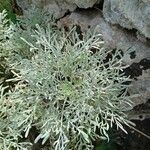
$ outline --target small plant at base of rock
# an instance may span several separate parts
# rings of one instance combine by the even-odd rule
[[[130,79],[119,72],[124,68],[122,62],[123,57],[118,50],[107,62],[106,58],[109,52],[104,48],[102,36],[96,32],[96,29],[83,34],[83,38],[81,40],[74,27],[67,32],[63,30],[59,30],[53,24],[49,23],[47,27],[43,28],[38,25],[35,26],[34,31],[31,36],[33,40],[32,44],[29,39],[21,38],[29,47],[29,51],[33,53],[31,58],[23,58],[16,63],[11,65],[13,72],[16,76],[15,80],[18,81],[13,90],[3,95],[3,88],[1,88],[0,107],[0,114],[1,118],[0,125],[5,127],[0,129],[1,130],[0,139],[6,139],[17,143],[18,149],[25,149],[29,143],[20,142],[20,138],[23,137],[27,138],[32,127],[35,127],[39,132],[34,142],[36,143],[40,140],[42,140],[42,144],[49,143],[49,147],[46,149],[63,150],[72,150],[76,149],[81,150],[89,150],[93,149],[92,141],[102,138],[103,139],[109,139],[108,130],[114,125],[126,132],[124,129],[122,124],[130,125],[130,123],[125,112],[127,109],[132,107],[130,96],[127,95],[127,91],[128,85],[123,84]],[[1,140],[0,140],[2,148],[9,146],[12,150],[15,146]],[[6,121],[6,126],[2,125]],[[20,147],[18,146],[22,143]]]

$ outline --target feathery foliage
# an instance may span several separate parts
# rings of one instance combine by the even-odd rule
[[[123,57],[118,50],[108,61],[106,59],[109,53],[104,47],[104,43],[102,39],[102,35],[97,33],[97,28],[93,31],[89,31],[83,34],[83,39],[80,39],[76,31],[76,28],[71,28],[68,32],[58,29],[53,19],[48,24],[46,28],[43,21],[39,26],[39,22],[31,25],[32,19],[30,24],[27,24],[33,16],[26,16],[31,18],[22,19],[20,22],[23,28],[23,29],[16,25],[13,35],[8,41],[12,44],[11,49],[12,56],[6,55],[2,48],[1,51],[1,56],[8,57],[10,68],[15,77],[8,80],[17,82],[12,89],[5,93],[4,87],[1,86],[0,109],[0,149],[12,150],[14,149],[21,150],[30,149],[31,147],[29,142],[23,139],[29,137],[30,130],[34,127],[39,131],[38,135],[34,139],[35,143],[42,141],[42,144],[49,143],[46,149],[49,150],[53,149],[56,150],[90,150],[93,148],[92,141],[102,138],[103,139],[109,139],[108,130],[115,125],[125,131],[122,124],[130,125],[125,112],[126,110],[132,107],[131,102],[131,98],[127,94],[128,85],[123,84],[130,79],[119,72],[125,67],[122,63]],[[3,16],[4,24],[5,27],[5,12],[1,12],[0,17]],[[0,29],[0,34],[5,35],[2,31]],[[10,27],[6,26],[5,31]],[[25,54],[31,57],[24,57]]]

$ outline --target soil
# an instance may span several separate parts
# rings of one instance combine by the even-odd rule
[[[127,127],[128,134],[127,134],[120,132],[120,134],[118,138],[119,138],[119,142],[117,144],[117,150],[150,150],[150,139],[147,138],[140,134],[135,131],[128,128]],[[131,120],[136,124],[136,128],[146,134],[150,136],[150,118],[148,119],[144,119],[143,121],[137,120]]]
[[[131,129],[127,127],[125,127],[128,132],[128,134],[126,134],[121,131],[119,133],[117,136],[117,150],[150,150],[150,139],[137,132],[136,131]],[[134,114],[138,113],[139,115],[139,120],[130,120],[136,124],[135,128],[142,132],[150,137],[150,117],[146,118],[142,115],[139,114],[144,114],[145,112],[149,112],[150,110],[150,100],[148,100],[147,103],[136,106],[133,110],[136,113]]]

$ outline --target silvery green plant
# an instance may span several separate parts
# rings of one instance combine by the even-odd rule
[[[3,10],[0,14],[0,84],[4,83],[7,77],[11,76],[10,75],[8,67],[9,65],[9,58],[11,57],[12,53],[12,41],[9,40],[11,39],[13,35],[14,25],[10,20],[5,17],[7,17],[7,13],[6,10]]]
[[[35,24],[39,24],[39,25],[44,26],[49,22],[51,22],[52,25],[53,20],[52,16],[48,16],[48,15],[45,11],[41,11],[39,8],[35,8],[33,5],[28,11],[24,11],[24,16],[21,16],[17,17],[17,22],[14,24],[9,18],[6,10],[3,10],[0,14],[0,84],[10,84],[5,82],[7,79],[8,78],[12,77],[12,73],[10,71],[10,66],[11,64],[21,60],[25,58],[29,59],[32,57],[32,53],[29,49],[29,46],[19,37],[23,37],[26,39],[30,39],[30,42],[34,42],[34,40],[30,35],[33,31],[35,27]],[[38,15],[38,20],[37,18]]]
[[[5,59],[9,56],[11,47],[11,44],[9,40],[8,39],[12,37],[13,33],[13,23],[12,23],[7,19],[6,18],[7,14],[6,10],[3,10],[1,14],[0,12],[0,59]]]
[[[30,149],[31,147],[29,142],[22,142],[22,138],[28,138],[30,131],[34,126],[40,133],[34,138],[34,144],[42,140],[42,144],[48,143],[46,149],[51,150],[92,150],[93,148],[92,141],[99,139],[105,139],[109,140],[108,130],[112,128],[114,125],[126,132],[123,127],[123,125],[130,125],[130,123],[125,112],[130,108],[132,108],[131,97],[127,95],[128,86],[124,83],[130,80],[121,73],[123,68],[125,67],[123,63],[123,57],[120,53],[120,51],[116,51],[108,61],[106,58],[110,52],[105,49],[101,34],[97,33],[97,28],[93,31],[87,31],[87,33],[83,33],[83,38],[81,39],[77,32],[75,27],[66,32],[57,28],[57,26],[50,22],[46,27],[41,27],[39,24],[35,25],[27,39],[23,35],[20,39],[27,45],[27,51],[32,53],[31,57],[23,57],[14,63],[10,64],[11,69],[15,76],[12,80],[17,82],[17,83],[10,92],[4,93],[4,87],[1,87],[0,108],[0,148],[8,150],[15,149]]]

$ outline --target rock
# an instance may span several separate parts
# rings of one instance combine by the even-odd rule
[[[47,11],[51,13],[54,13],[56,18],[60,18],[60,17],[64,16],[65,13],[69,11],[68,10],[71,12],[75,10],[77,7],[86,9],[87,8],[91,7],[95,4],[101,1],[102,0],[73,0],[75,1],[69,0],[35,0],[37,1],[33,0],[17,0],[18,5],[22,7],[23,11],[24,10],[30,7],[33,3],[38,7],[40,7]]]
[[[150,38],[150,1],[148,0],[130,0],[132,1],[120,0],[118,3],[118,0],[105,0],[103,6],[103,12],[105,19],[109,22],[113,24],[118,24],[123,27],[125,28],[132,29],[136,29],[147,38]],[[23,10],[27,9],[33,3],[37,6],[42,8],[47,11],[55,14],[56,18],[60,18],[64,16],[68,11],[72,12],[77,8],[83,8],[85,9],[90,8],[94,6],[94,4],[98,4],[102,3],[103,0],[73,0],[75,1],[69,0],[16,0],[20,7],[21,6]]]
[[[141,104],[146,103],[150,97],[150,69],[147,70],[143,71],[142,70],[142,75],[137,78],[137,79],[132,82],[132,86],[134,86],[130,88],[130,92],[133,93],[137,94],[137,95],[133,100],[133,101],[135,105],[135,106]]]
[[[75,4],[80,8],[87,8],[91,7],[98,2],[96,1],[98,0],[77,0],[71,1],[73,0],[66,0],[71,4]]]
[[[123,0],[119,0],[119,3],[118,0],[105,0],[104,3],[103,8],[103,12],[105,19],[109,22],[113,24],[118,24],[123,27],[125,28],[132,29],[137,29],[140,33],[144,35],[145,37],[150,38],[150,1],[148,0],[128,0],[130,1]]]

